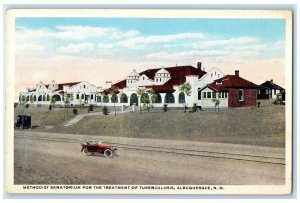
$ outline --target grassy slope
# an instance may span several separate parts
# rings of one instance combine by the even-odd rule
[[[206,111],[194,113],[184,113],[180,111],[157,112],[143,113],[128,113],[116,115],[102,116],[89,116],[69,127],[61,127],[68,119],[65,112],[60,110],[53,111],[43,110],[40,114],[37,109],[30,110],[33,117],[33,125],[39,125],[41,127],[33,130],[45,130],[42,126],[49,125],[55,127],[52,129],[48,129],[45,131],[79,134],[89,134],[103,136],[134,137],[147,138],[168,139],[189,140],[215,142],[223,142],[245,144],[255,144],[267,146],[283,147],[285,142],[285,115],[284,106],[269,105],[258,109],[245,109],[216,112],[210,112]],[[70,110],[68,117],[72,117]]]

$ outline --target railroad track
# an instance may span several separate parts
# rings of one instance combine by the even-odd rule
[[[153,152],[165,153],[181,155],[190,156],[194,156],[211,158],[220,159],[227,159],[231,160],[244,161],[261,163],[268,164],[285,165],[285,158],[283,157],[268,156],[256,155],[236,153],[222,152],[215,151],[199,150],[193,149],[175,148],[160,146],[138,145],[132,144],[113,142],[107,143],[103,142],[106,144],[113,145],[120,149],[124,149],[133,150]],[[55,142],[77,143],[80,144],[82,140],[71,138],[52,138],[33,136],[23,136],[15,135],[15,137],[20,138],[26,138],[38,140],[45,140]]]

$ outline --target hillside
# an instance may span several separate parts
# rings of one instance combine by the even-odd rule
[[[219,142],[246,144],[280,147],[284,147],[285,141],[285,110],[284,106],[276,105],[267,105],[257,109],[247,109],[221,110],[220,112],[208,111],[204,111],[193,113],[186,113],[174,110],[166,112],[158,111],[160,112],[127,113],[115,115],[112,114],[107,116],[99,115],[86,117],[74,125],[67,127],[63,127],[63,124],[73,117],[71,110],[67,113],[63,110],[57,110],[51,111],[44,109],[26,109],[26,113],[32,115],[33,125],[39,126],[32,130],[37,131],[58,132],[76,134],[86,134],[104,136],[130,137],[162,139],[183,140],[196,141]]]

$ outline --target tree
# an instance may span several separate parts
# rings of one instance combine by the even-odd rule
[[[34,103],[34,99],[32,94],[30,97],[30,103],[33,104]]]
[[[68,108],[67,107],[71,102],[73,99],[73,95],[72,94],[68,94],[66,91],[64,94],[64,99],[65,109],[67,112],[68,114]]]
[[[150,111],[151,110],[149,109],[154,107],[153,104],[154,103],[157,101],[158,97],[158,95],[152,90],[147,90],[147,92],[149,96],[147,97],[143,97],[142,100],[143,106],[146,107],[148,112]]]
[[[50,106],[54,108],[54,104],[55,104],[57,100],[56,101],[56,97],[52,96],[51,95]],[[50,108],[50,110],[51,110],[51,109]]]
[[[137,88],[136,94],[137,92],[137,94],[140,98],[140,106],[139,104],[140,108],[140,112],[141,114],[141,109],[142,111],[141,106],[142,103],[141,98],[142,94],[145,92],[145,88],[139,88],[141,87]]]
[[[182,84],[179,88],[179,90],[185,94],[185,95],[190,96],[191,94],[191,88],[192,88],[189,82],[186,82]],[[184,112],[186,112],[186,105],[187,107],[186,102],[186,98],[185,100],[185,105]]]
[[[103,98],[105,94],[104,90],[103,92],[100,92],[99,94],[101,97],[101,108],[103,105]]]
[[[112,86],[109,91],[109,93],[111,96],[111,100],[114,104],[114,108],[115,114],[116,116],[116,108],[115,104],[117,100],[117,94],[119,93],[119,89],[116,87]]]
[[[218,111],[219,113],[219,108],[220,100],[218,98],[214,98],[213,97],[212,102],[214,102],[215,106],[215,112],[217,107],[218,107]]]

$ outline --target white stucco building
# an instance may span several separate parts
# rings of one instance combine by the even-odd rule
[[[143,97],[149,97],[147,90],[153,90],[157,95],[157,101],[152,104],[156,107],[161,107],[166,104],[170,107],[183,107],[186,105],[191,108],[195,102],[197,106],[208,105],[207,98],[202,97],[204,91],[210,92],[210,90],[203,89],[206,85],[224,76],[224,74],[217,68],[213,68],[207,72],[203,70],[201,62],[197,62],[197,67],[189,66],[162,67],[155,69],[149,69],[139,73],[134,69],[123,79],[117,82],[113,83],[110,81],[104,83],[100,88],[87,82],[78,82],[59,84],[54,81],[47,85],[41,82],[36,85],[35,89],[26,89],[26,91],[20,93],[19,101],[22,103],[26,103],[36,105],[49,105],[53,96],[56,100],[55,104],[64,105],[67,97],[70,98],[70,106],[75,106],[85,104],[91,104],[99,106],[103,105],[108,106],[131,106],[134,104],[137,106],[141,105],[141,101],[143,101]],[[180,86],[187,82],[191,85],[191,91],[190,95],[186,95],[184,92],[180,91]],[[145,91],[142,95],[138,95],[137,90],[142,87]],[[111,93],[113,89],[117,90],[116,94]]]
[[[97,87],[85,81],[79,82],[65,83],[59,84],[53,80],[50,84],[46,85],[42,81],[37,84],[33,90],[28,88],[24,91],[19,93],[19,102],[21,103],[30,104],[38,106],[45,105],[50,105],[52,97],[55,101],[55,105],[64,105],[66,100],[68,99],[71,106],[75,105],[90,104],[97,104],[97,98],[99,101],[99,93],[102,89],[101,87]]]

